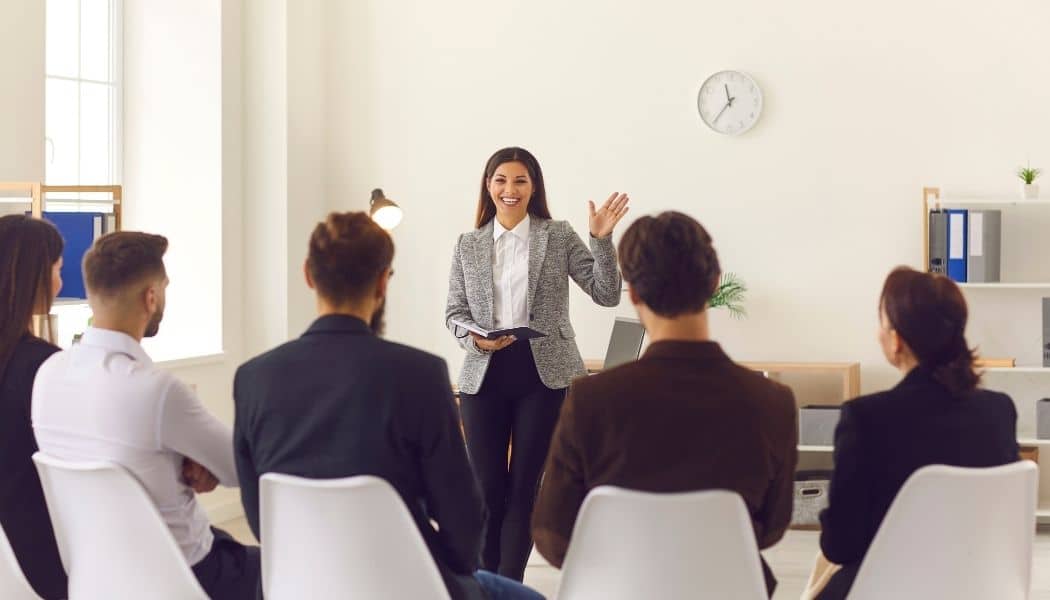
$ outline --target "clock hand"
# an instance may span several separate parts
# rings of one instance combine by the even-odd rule
[[[712,125],[716,123],[717,123],[718,119],[721,117],[725,110],[731,106],[731,102],[728,102],[720,111],[712,121]]]
[[[726,94],[728,102],[731,104],[733,99],[730,95],[727,84],[724,84]]]

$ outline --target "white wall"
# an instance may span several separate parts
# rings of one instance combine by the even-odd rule
[[[44,177],[45,51],[45,4],[39,0],[4,0],[0,5],[0,181],[43,181]]]
[[[222,28],[220,4],[207,0],[172,3],[161,0],[140,0],[124,4],[124,198],[124,229],[158,233],[167,236],[170,244],[166,259],[170,280],[165,322],[158,337],[145,343],[147,350],[160,359],[222,352],[222,306],[216,302],[222,289],[222,219],[223,212],[222,111]]]
[[[884,385],[893,379],[875,344],[875,302],[884,276],[893,265],[921,262],[920,188],[941,183],[960,189],[1015,191],[1014,168],[1030,157],[1034,164],[1050,167],[1050,85],[1045,66],[1050,5],[1036,0],[961,5],[947,1],[870,3],[737,1],[731,3],[552,1],[430,3],[420,0],[330,1],[327,21],[330,42],[328,190],[334,207],[363,210],[369,189],[380,185],[405,208],[405,219],[395,234],[398,253],[388,312],[389,336],[442,354],[457,372],[462,354],[442,325],[450,252],[457,234],[470,228],[483,163],[494,149],[519,144],[536,153],[545,170],[552,213],[586,232],[586,202],[618,189],[632,194],[632,210],[617,237],[637,215],[676,208],[695,216],[712,232],[725,269],[739,273],[749,284],[748,319],[734,322],[717,313],[713,331],[736,359],[863,361],[865,390]],[[755,130],[736,139],[706,130],[697,117],[695,97],[703,78],[723,68],[749,72],[765,90],[765,112]],[[577,293],[572,297],[572,317],[584,357],[602,357],[614,314],[631,314],[631,308],[599,309]]]

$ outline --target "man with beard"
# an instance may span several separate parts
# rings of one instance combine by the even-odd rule
[[[331,214],[313,230],[304,269],[307,286],[315,291],[319,316],[302,336],[247,362],[238,369],[234,383],[235,418],[234,447],[247,521],[255,535],[260,537],[258,476],[272,472],[317,479],[340,478],[366,474],[383,478],[397,490],[423,537],[453,599],[543,599],[520,583],[477,570],[485,518],[481,495],[469,464],[444,359],[381,338],[383,309],[395,250],[390,236],[363,212]]]
[[[163,258],[169,242],[162,236],[136,232],[119,232],[100,237],[84,257],[83,272],[94,322],[76,346],[53,355],[41,367],[34,383],[32,406],[33,429],[41,452],[68,461],[107,461],[124,467],[145,487],[201,585],[210,597],[229,599],[255,598],[259,590],[260,557],[258,548],[242,546],[223,531],[212,528],[194,494],[212,491],[218,483],[234,488],[239,484],[233,457],[231,429],[209,414],[192,390],[170,374],[157,368],[140,345],[142,338],[156,335],[163,317],[168,280]]]

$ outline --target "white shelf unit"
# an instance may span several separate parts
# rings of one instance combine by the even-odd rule
[[[953,208],[990,208],[1024,206],[1050,207],[1050,199],[1025,200],[1018,197],[1010,196],[956,196],[946,195],[942,197],[935,197],[934,206]]]
[[[1033,354],[1024,358],[1023,348],[1030,348],[1031,339],[1018,340],[1018,330],[1014,329],[1004,338],[997,335],[1004,324],[1002,318],[1017,320],[1018,314],[985,309],[1012,298],[1026,304],[1030,295],[1035,303],[1041,295],[1050,296],[1050,281],[1039,281],[1048,277],[1044,269],[1023,269],[1011,279],[1004,273],[1006,281],[991,283],[958,283],[959,287],[966,293],[972,319],[986,317],[996,330],[984,330],[985,335],[991,334],[993,339],[969,339],[969,343],[982,347],[991,341],[1002,356],[1015,356],[1021,351],[1022,360],[1029,363],[1013,367],[987,367],[979,369],[991,378],[993,389],[1002,386],[1023,390],[1032,389],[1038,391],[1043,385],[1042,375],[1050,375],[1050,368],[1029,364],[1038,360]],[[940,188],[928,187],[922,190],[923,271],[929,267],[929,210],[944,208],[1002,210],[1004,215],[1011,213],[1027,222],[1033,219],[1044,220],[1050,207],[1050,199],[1024,200],[1019,195],[972,195],[944,194]],[[1039,494],[1036,514],[1038,523],[1050,523],[1050,441],[1033,438],[1035,413],[1026,394],[1010,393],[1018,409],[1018,445],[1028,447],[1034,447],[1038,450],[1039,478]],[[1019,238],[1023,248],[1031,250],[1031,244],[1043,237],[1041,231],[1035,230]],[[1037,262],[1045,251],[1045,245],[1040,245],[1038,250],[1030,253]],[[1034,264],[1026,261],[1019,266],[1030,267]],[[1020,317],[1028,323],[1032,316]],[[1018,260],[1021,254],[1015,253],[1013,259]],[[1044,382],[1050,388],[1050,378]]]
[[[958,286],[963,289],[1031,289],[1035,290],[1040,289],[1050,289],[1050,282],[1015,283],[1009,282],[999,282],[997,283],[958,283]]]

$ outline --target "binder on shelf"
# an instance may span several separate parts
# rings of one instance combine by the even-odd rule
[[[948,218],[947,237],[948,256],[947,267],[947,275],[953,280],[960,283],[967,283],[967,268],[968,246],[967,232],[968,226],[968,211],[959,209],[946,209]]]
[[[1050,367],[1050,298],[1043,297],[1042,300],[1042,329],[1043,333],[1042,344],[1042,367]]]
[[[948,215],[944,211],[936,210],[929,212],[929,263],[927,267],[929,273],[947,274],[948,248],[947,238],[948,234]]]
[[[74,299],[86,299],[86,291],[81,270],[82,258],[97,238],[104,234],[107,215],[102,213],[74,212],[43,212],[43,218],[56,226],[64,239],[63,262],[61,274],[64,283],[59,297]]]
[[[968,231],[967,281],[973,283],[992,283],[1000,281],[1001,273],[1001,211],[995,210],[983,210],[981,211],[970,211],[968,218]]]

